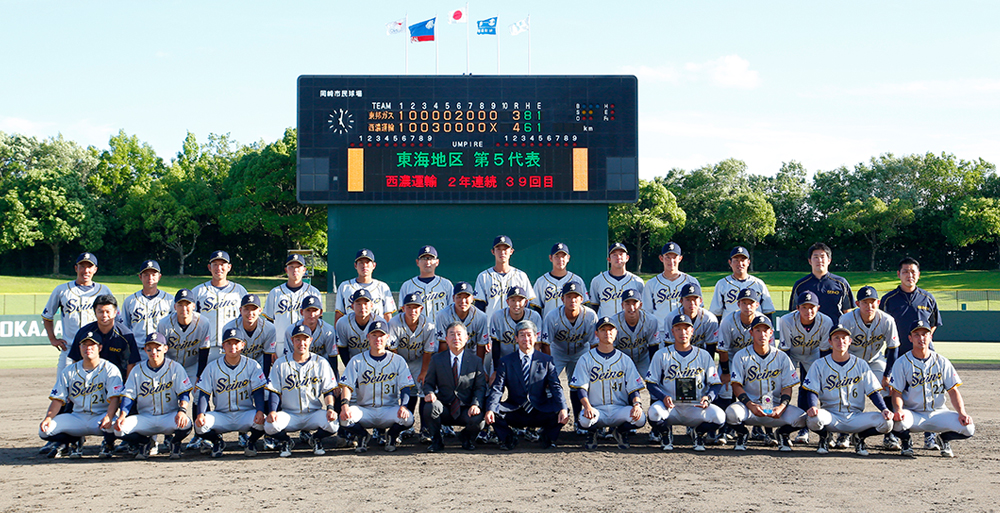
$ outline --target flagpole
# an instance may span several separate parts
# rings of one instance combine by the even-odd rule
[[[496,39],[497,55],[497,75],[501,74],[500,73],[500,34],[498,30],[495,34]],[[497,13],[497,21],[495,25],[499,30],[499,19]]]
[[[466,17],[466,23],[467,31],[466,29],[467,43],[467,65],[466,74],[469,74],[470,70],[470,43],[469,26],[471,23],[471,18],[469,12],[468,3],[466,3],[465,15]]]
[[[532,32],[530,24],[530,13],[527,18],[528,32],[528,48],[527,63],[528,73],[530,76],[531,64],[531,32]]]
[[[438,49],[439,47],[438,42],[437,31],[434,38],[435,46],[435,75],[439,74],[439,67],[438,60],[439,54]],[[437,24],[436,19],[436,14],[435,12],[434,23],[435,32],[437,28],[436,25]]]
[[[408,17],[408,13],[404,15],[404,25],[406,33],[404,38],[404,75],[408,74],[408,48],[410,37],[412,37],[409,33]]]

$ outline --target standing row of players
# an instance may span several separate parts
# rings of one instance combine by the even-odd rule
[[[730,258],[733,274],[718,282],[711,310],[702,309],[698,280],[680,271],[681,248],[670,242],[660,252],[665,271],[646,283],[624,269],[629,255],[621,243],[609,247],[610,270],[592,279],[589,297],[579,277],[567,270],[570,249],[558,243],[551,250],[553,269],[530,286],[524,273],[509,265],[514,246],[506,235],[494,239],[495,265],[480,274],[475,289],[463,281],[453,286],[434,272],[439,263],[436,250],[430,246],[421,247],[417,261],[421,275],[405,283],[400,292],[405,308],[389,323],[394,349],[406,357],[412,375],[422,383],[432,353],[445,349],[445,330],[433,329],[457,321],[466,326],[476,355],[482,359],[493,346],[485,367],[495,369],[501,357],[514,351],[513,325],[526,319],[540,325],[541,348],[554,354],[557,370],[570,369],[597,342],[593,327],[598,314],[582,307],[587,303],[599,313],[609,313],[622,333],[615,342],[644,374],[658,346],[672,342],[666,319],[684,310],[697,328],[694,342],[720,354],[720,366],[727,371],[728,354],[748,345],[749,324],[758,309],[769,314],[775,311],[764,282],[748,274],[749,255],[745,248],[735,247]],[[167,337],[173,355],[193,375],[200,375],[208,363],[218,357],[220,333],[227,326],[241,331],[247,355],[259,361],[266,372],[288,342],[295,323],[308,325],[313,336],[313,351],[330,358],[335,370],[338,353],[345,364],[366,349],[365,332],[372,320],[382,315],[389,319],[396,308],[387,285],[372,278],[375,265],[374,253],[363,248],[354,261],[359,277],[339,285],[336,328],[322,322],[318,291],[302,282],[304,262],[294,254],[287,263],[288,282],[270,291],[263,314],[278,327],[270,331],[268,322],[259,323],[260,300],[226,278],[230,269],[228,253],[217,251],[210,256],[211,280],[191,291],[181,290],[174,299],[176,312],[156,322],[169,311],[168,296],[156,288],[160,267],[153,261],[145,262],[140,271],[144,289],[126,299],[125,320],[140,338],[154,326]],[[798,323],[782,333],[812,333],[809,341],[798,335],[783,336],[782,345],[809,354],[798,361],[802,375],[823,329],[811,331],[816,306],[840,317],[852,295],[846,281],[825,271],[830,262],[830,250],[821,244],[809,249],[813,272],[795,286],[817,291],[785,318]],[[80,306],[102,290],[92,280],[97,258],[86,252],[77,261],[78,280],[56,288],[43,316],[54,346],[70,350],[66,341],[53,337],[51,315],[62,307],[64,333],[69,333],[74,320],[86,317]],[[932,329],[941,322],[935,307],[919,303],[924,298],[934,298],[915,287],[920,272],[916,262],[904,262],[900,268],[901,287],[894,292],[916,314],[927,311]],[[116,353],[130,369],[139,359],[133,341],[131,350]],[[570,392],[574,413],[581,412],[579,393]],[[873,336],[855,345],[869,352]],[[727,383],[720,399],[732,401],[732,392]],[[858,297],[858,305],[867,304],[867,298]],[[905,287],[913,270],[910,291]],[[712,309],[721,311],[721,324]],[[107,321],[98,328],[107,333]]]

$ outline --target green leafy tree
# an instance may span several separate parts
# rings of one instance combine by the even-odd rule
[[[666,243],[678,231],[684,227],[687,217],[684,211],[678,207],[675,196],[662,185],[654,181],[640,180],[638,200],[634,203],[614,204],[609,209],[609,237],[614,240],[626,240],[635,247],[637,256],[636,269],[642,270],[642,257],[644,249],[651,245],[655,247]]]
[[[991,242],[997,246],[998,254],[1000,254],[1000,199],[995,198],[971,197],[963,200],[954,207],[952,217],[945,223],[944,228],[949,241],[961,247],[965,247],[976,242]]]
[[[727,198],[750,190],[745,163],[735,159],[728,159],[711,166],[705,166],[690,172],[676,169],[672,170],[664,177],[656,179],[677,197],[677,206],[687,213],[687,221],[681,233],[685,240],[685,246],[691,245],[695,250],[708,250],[722,245],[722,232],[716,220],[716,214],[722,201]],[[692,253],[697,255],[698,251]]]
[[[855,200],[846,204],[843,209],[831,215],[830,220],[838,235],[846,233],[862,236],[867,242],[870,248],[870,271],[874,272],[877,252],[884,244],[897,235],[899,229],[913,222],[914,218],[914,211],[910,202],[898,198],[887,204],[878,197],[870,197],[865,200]]]
[[[753,250],[762,239],[775,233],[776,219],[773,207],[761,193],[751,192],[744,192],[722,200],[715,216],[720,228],[732,241],[744,241]]]
[[[762,194],[772,206],[776,220],[773,239],[778,247],[796,247],[804,240],[810,240],[816,226],[816,214],[810,199],[811,188],[805,167],[800,163],[793,161],[783,164],[776,175],[772,177],[756,175],[751,177],[752,189]]]

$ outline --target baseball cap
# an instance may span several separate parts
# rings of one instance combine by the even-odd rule
[[[683,285],[680,291],[680,297],[682,298],[694,296],[700,297],[702,296],[702,292],[699,284],[693,283],[687,283]]]
[[[693,322],[690,317],[682,313],[675,316],[672,321],[671,326],[675,326],[679,324],[687,324],[693,326]]]
[[[366,333],[370,334],[374,332],[379,331],[386,334],[388,333],[388,328],[386,322],[382,320],[375,320],[370,323]]]
[[[352,303],[360,299],[365,299],[370,301],[373,300],[371,293],[365,288],[362,288],[355,291],[350,297],[351,304]]]
[[[79,264],[83,262],[88,262],[96,266],[99,264],[97,258],[93,253],[85,252],[80,254],[77,258],[75,263]]]
[[[177,291],[174,298],[174,302],[178,303],[182,301],[195,302],[193,294],[191,290],[185,288]]]
[[[733,248],[730,255],[730,259],[736,256],[741,255],[747,258],[750,258],[750,254],[746,248],[742,246],[738,246]]]
[[[454,286],[453,295],[464,293],[472,295],[474,291],[473,287],[470,283],[463,281],[458,281]]]
[[[515,327],[515,334],[523,330],[530,330],[535,333],[539,332],[538,331],[537,327],[532,320],[525,319],[517,323]]]
[[[260,308],[261,306],[260,298],[255,294],[248,294],[242,297],[241,306],[252,305]]]
[[[217,251],[212,252],[209,259],[209,263],[210,263],[216,260],[223,260],[227,263],[231,262],[229,254],[225,251],[219,250],[215,250]]]
[[[306,265],[306,263],[303,255],[299,254],[290,254],[286,259],[285,264],[286,266],[292,263],[298,263],[304,266]]]
[[[866,299],[880,299],[876,289],[871,286],[864,286],[858,290],[857,297],[857,301],[859,302]]]
[[[405,295],[403,299],[403,306],[412,304],[423,305],[423,298],[421,292],[414,292]]]
[[[83,345],[84,342],[91,341],[99,345],[103,343],[103,339],[102,334],[98,331],[88,331],[82,340],[81,339],[80,345]]]
[[[322,309],[320,298],[314,295],[311,295],[304,298],[303,299],[300,306],[300,310],[312,308]]]
[[[595,331],[600,330],[603,326],[607,325],[611,325],[617,329],[617,327],[610,317],[606,316],[602,316],[604,317],[599,318],[596,324]]]
[[[146,260],[140,265],[138,274],[142,274],[145,270],[154,270],[157,272],[161,272],[160,266],[156,260]]]
[[[582,296],[583,295],[578,283],[571,281],[565,284],[562,289],[562,295],[564,296],[567,294],[572,293],[577,294]]]
[[[493,244],[493,249],[499,245],[506,245],[513,248],[512,241],[508,236],[504,235],[499,235],[494,239]]]
[[[509,299],[510,298],[517,296],[524,298],[527,297],[523,288],[515,285],[510,287],[507,291],[506,297]]]
[[[375,262],[375,258],[374,254],[371,250],[366,248],[362,248],[356,253],[355,264],[359,260],[363,258],[367,258],[373,262]]]
[[[628,251],[624,244],[620,242],[617,242],[612,244],[609,248],[608,253],[609,255],[615,251],[617,250],[621,250],[625,252],[627,255]]]
[[[161,346],[166,346],[168,345],[167,341],[163,335],[157,332],[152,333],[148,334],[145,340],[144,346],[153,343],[157,344]]]
[[[737,303],[743,299],[750,299],[760,304],[761,297],[759,292],[753,289],[742,289],[738,294],[737,299]]]
[[[437,259],[439,255],[435,247],[428,245],[426,245],[421,247],[418,253],[418,259],[426,255],[432,256]]]
[[[923,320],[918,320],[913,322],[910,326],[909,333],[911,333],[919,329],[925,329],[930,331],[932,327],[927,321]]]
[[[290,337],[293,338],[298,335],[305,335],[311,337],[312,335],[309,329],[305,325],[299,324],[294,327],[291,332]]]
[[[818,298],[814,292],[810,291],[803,291],[797,298],[797,305],[810,304],[815,306],[819,306],[819,302]]]
[[[552,246],[550,251],[550,255],[554,255],[560,252],[565,252],[568,256],[570,253],[567,245],[561,242],[559,242]]]
[[[627,300],[641,301],[640,293],[635,289],[627,289],[621,293],[621,300],[623,303]]]
[[[769,328],[773,330],[773,325],[770,319],[765,315],[757,315],[751,322],[750,328],[752,329],[759,325],[765,325]]]
[[[848,334],[848,336],[852,336],[851,330],[842,324],[839,323],[833,327],[829,333],[830,336],[837,332],[844,332]]]
[[[238,332],[236,328],[229,328],[224,330],[222,338],[223,342],[231,340],[238,340],[242,341],[243,339],[238,336]]]
[[[671,241],[664,245],[661,249],[661,256],[670,253],[674,253],[681,257],[682,251],[680,246],[676,243]]]

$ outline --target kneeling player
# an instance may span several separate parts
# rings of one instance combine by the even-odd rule
[[[181,442],[193,428],[189,417],[190,393],[193,387],[185,370],[179,363],[166,358],[167,342],[162,334],[154,332],[147,336],[144,349],[148,359],[133,368],[125,384],[120,414],[115,423],[115,434],[133,447],[139,448],[135,459],[148,459],[155,444],[154,435],[170,435],[170,459],[178,459],[181,455]],[[134,415],[127,415],[134,403],[138,412]]]
[[[291,334],[291,353],[286,353],[276,361],[271,370],[268,388],[271,393],[269,399],[269,409],[264,426],[264,431],[280,440],[280,457],[291,457],[291,443],[287,432],[300,431],[311,446],[315,455],[323,455],[322,439],[336,433],[339,429],[334,403],[334,394],[337,384],[333,371],[327,360],[311,352],[310,347],[312,340],[309,328],[302,325],[293,326]],[[247,448],[254,448],[249,443]],[[307,432],[314,429],[314,433]]]
[[[579,358],[569,386],[577,391],[582,405],[582,410],[577,421],[588,433],[584,447],[590,450],[597,449],[599,428],[614,428],[613,435],[620,449],[629,449],[629,432],[645,425],[646,417],[642,409],[640,392],[644,387],[643,380],[630,357],[614,347],[618,329],[609,317],[598,319],[596,333],[599,344]]]
[[[963,383],[949,360],[930,349],[932,338],[931,326],[926,321],[918,320],[911,325],[908,337],[914,348],[897,360],[893,366],[889,384],[893,403],[896,411],[894,429],[902,441],[902,455],[914,456],[910,432],[941,433],[942,446],[941,456],[954,457],[949,441],[969,438],[974,435],[975,428],[972,418],[966,413],[963,399],[958,387]],[[945,405],[945,393],[949,397],[957,412],[949,411]]]
[[[245,343],[231,327],[223,332],[223,357],[211,362],[203,372],[196,385],[199,395],[195,408],[195,432],[211,444],[211,457],[222,457],[225,445],[221,434],[234,431],[251,433],[243,454],[250,456],[256,455],[255,444],[264,433],[265,409],[264,391],[267,381],[259,363],[241,354]],[[208,411],[210,397],[215,406],[215,411]]]
[[[817,453],[826,454],[829,449],[829,432],[856,434],[855,453],[862,456],[868,456],[865,439],[870,436],[889,433],[893,425],[893,413],[888,410],[880,393],[882,389],[878,379],[865,361],[849,353],[852,335],[848,329],[838,324],[831,329],[829,342],[832,352],[812,364],[802,385],[803,392],[807,393],[808,408],[807,413],[807,426],[820,436]],[[880,412],[864,412],[865,395],[866,395]]]
[[[415,385],[406,361],[400,355],[386,351],[389,339],[387,322],[377,318],[369,324],[367,335],[369,350],[354,356],[346,367],[341,384],[343,404],[340,421],[341,426],[356,436],[359,445],[354,449],[358,453],[366,452],[372,436],[367,428],[388,429],[385,446],[386,452],[396,451],[397,438],[403,430],[412,426],[414,422],[413,414],[404,406],[409,402],[409,389]],[[356,405],[350,405],[351,397],[356,395]]]
[[[725,412],[718,406],[712,403],[722,386],[712,356],[703,349],[692,346],[693,323],[687,315],[682,314],[674,317],[671,324],[674,344],[659,350],[653,358],[645,379],[653,400],[649,410],[649,420],[661,435],[661,448],[666,451],[673,450],[672,425],[679,424],[695,428],[694,451],[705,451],[705,432],[720,428],[725,421]]]
[[[64,368],[50,395],[51,402],[45,417],[40,424],[39,435],[44,441],[57,443],[47,454],[50,459],[67,455],[71,458],[81,458],[83,453],[83,440],[86,435],[103,435],[104,439],[99,454],[100,458],[110,458],[113,453],[115,438],[112,420],[118,408],[123,387],[120,372],[116,366],[100,358],[100,333],[96,330],[85,334],[79,344],[82,359]],[[72,403],[74,412],[59,414],[60,409],[68,402]]]
[[[770,318],[759,314],[751,323],[752,345],[736,353],[731,362],[733,393],[739,401],[729,406],[726,411],[727,423],[735,428],[737,438],[734,450],[745,451],[748,435],[746,425],[778,428],[779,451],[791,451],[789,436],[794,429],[805,426],[805,415],[802,409],[789,405],[793,388],[799,384],[798,376],[790,359],[785,353],[774,348],[771,343],[773,332]]]

